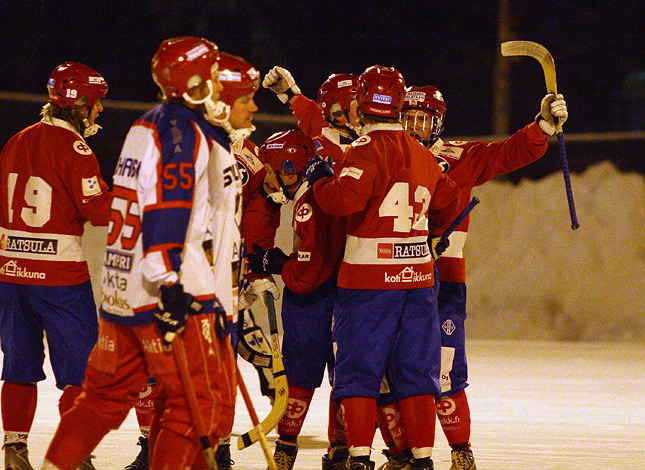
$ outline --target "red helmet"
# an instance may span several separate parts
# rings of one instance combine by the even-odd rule
[[[423,143],[434,143],[443,130],[445,114],[447,108],[441,92],[437,88],[428,85],[423,87],[417,86],[407,87],[402,112],[404,114],[409,110],[420,110],[429,116],[422,122],[412,123],[402,115],[402,123],[407,131],[409,126],[415,127],[418,130],[429,130],[431,136],[427,139],[423,139]],[[414,131],[416,129],[409,129]]]
[[[314,157],[315,151],[315,145],[314,141],[299,130],[289,130],[272,134],[262,145],[259,150],[259,158],[264,163],[269,163],[276,172],[281,171],[285,173],[304,173],[305,166],[308,160]]]
[[[204,82],[211,80],[212,69],[217,67],[217,61],[219,54],[218,46],[213,42],[199,37],[183,36],[163,41],[151,61],[152,78],[166,97],[181,98],[193,86],[199,83],[189,83],[190,79],[197,75]]]
[[[95,70],[85,65],[75,62],[68,61],[55,68],[51,74],[47,84],[49,96],[49,101],[63,108],[72,108],[77,98],[83,96],[87,97],[87,106],[92,107],[96,102],[107,94],[108,86],[104,78]]]
[[[357,91],[358,76],[354,74],[340,73],[340,74],[331,74],[321,86],[318,92],[317,99],[317,103],[323,111],[324,116],[327,120],[331,119],[330,115],[334,103],[338,103],[341,111],[345,114],[349,111],[351,101],[355,98]]]
[[[361,74],[358,80],[358,88],[356,96],[358,106],[362,114],[367,114],[386,117],[397,118],[403,105],[405,90],[405,80],[401,73],[392,67],[384,67],[376,65],[368,68]]]
[[[260,72],[245,60],[241,57],[230,54],[221,51],[218,59],[219,75],[219,80],[224,89],[220,93],[220,99],[231,107],[238,96],[248,95],[257,91],[260,84]]]

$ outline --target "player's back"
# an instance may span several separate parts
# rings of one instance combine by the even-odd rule
[[[25,129],[12,138],[3,149],[1,159],[1,185],[8,191],[4,194],[0,222],[2,237],[0,244],[0,263],[4,269],[0,273],[0,279],[20,283],[54,285],[65,285],[83,282],[89,278],[81,247],[81,238],[84,223],[89,220],[98,225],[106,225],[110,202],[106,186],[101,177],[95,155],[83,139],[61,120],[55,120],[56,125],[40,122]]]

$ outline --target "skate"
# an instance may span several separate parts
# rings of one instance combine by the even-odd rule
[[[235,462],[231,460],[230,444],[220,444],[217,449],[215,455],[215,459],[217,464],[218,470],[232,470],[232,466]]]
[[[96,470],[96,469],[92,463],[92,459],[96,458],[95,457],[94,455],[90,455],[78,468],[77,470]]]
[[[373,461],[369,460],[369,457],[363,458],[355,458],[351,456],[347,459],[345,469],[348,470],[374,470],[375,464]]]
[[[349,451],[346,445],[342,445],[331,447],[329,452],[322,457],[322,470],[345,470],[346,461],[349,456]]]
[[[453,450],[451,453],[452,464],[449,470],[477,470],[472,450],[470,448],[465,450],[457,451]]]
[[[428,457],[423,459],[415,460],[413,458],[411,466],[409,468],[412,470],[434,470],[434,466],[433,461],[431,458]]]
[[[377,469],[380,470],[410,470],[411,468],[412,455],[410,450],[407,449],[395,455],[391,454],[387,449],[384,449],[382,453],[386,456],[388,460]]]
[[[149,441],[147,437],[140,436],[137,445],[141,446],[141,450],[132,463],[126,466],[124,470],[149,470],[149,452],[148,445]]]
[[[292,470],[294,465],[298,450],[297,444],[278,440],[276,443],[276,447],[274,453],[274,458],[278,470]]]
[[[30,464],[28,458],[28,452],[27,445],[22,443],[15,444],[9,444],[5,446],[5,470],[34,470]]]

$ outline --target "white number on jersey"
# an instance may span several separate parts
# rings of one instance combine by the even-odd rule
[[[34,227],[42,227],[49,221],[51,216],[52,194],[52,188],[46,181],[39,177],[35,176],[31,176],[28,180],[25,186],[24,199],[28,207],[23,207],[21,211],[21,218],[27,226]],[[15,189],[18,177],[18,173],[9,173],[8,178],[8,220],[10,224],[13,220],[14,211],[12,206]]]
[[[429,190],[425,187],[421,186],[417,186],[414,195],[414,202],[422,204],[421,211],[417,213],[414,212],[414,207],[410,205],[409,183],[405,182],[397,182],[392,187],[385,197],[379,209],[379,217],[393,217],[393,231],[397,232],[408,233],[413,229],[418,230],[427,230],[428,222],[426,214],[428,209],[431,197]]]

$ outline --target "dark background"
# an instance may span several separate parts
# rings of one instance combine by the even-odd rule
[[[0,7],[0,90],[44,94],[47,78],[55,66],[67,60],[82,62],[98,70],[106,79],[110,88],[107,99],[155,103],[158,92],[150,76],[149,61],[162,39],[183,35],[199,35],[215,41],[222,50],[243,56],[264,74],[275,64],[289,69],[305,95],[314,99],[321,83],[333,72],[360,73],[370,65],[394,66],[405,75],[407,84],[433,84],[443,92],[448,107],[445,136],[480,136],[493,134],[494,63],[499,57],[498,12],[502,0],[470,1],[369,2],[259,1],[156,1],[120,2],[78,1],[2,1]],[[571,169],[579,172],[595,161],[610,158],[620,169],[645,172],[642,138],[596,142],[576,138],[572,134],[645,130],[644,3],[640,1],[537,1],[505,0],[510,5],[509,39],[530,40],[545,45],[555,58],[559,91],[564,94],[571,114],[564,131],[572,136],[568,144]],[[533,119],[546,90],[540,64],[531,58],[513,59],[511,71],[510,128],[515,131]],[[139,113],[107,108],[99,121],[105,128],[89,142],[101,160],[108,180],[126,132]],[[0,145],[25,126],[37,121],[40,104],[25,104],[0,100]],[[515,182],[523,177],[538,178],[558,168],[557,149],[552,145],[549,156],[510,176]],[[281,105],[272,92],[262,89],[255,96],[262,113],[290,114],[287,106]],[[283,129],[285,125],[264,123],[251,139],[260,144],[271,133]]]

